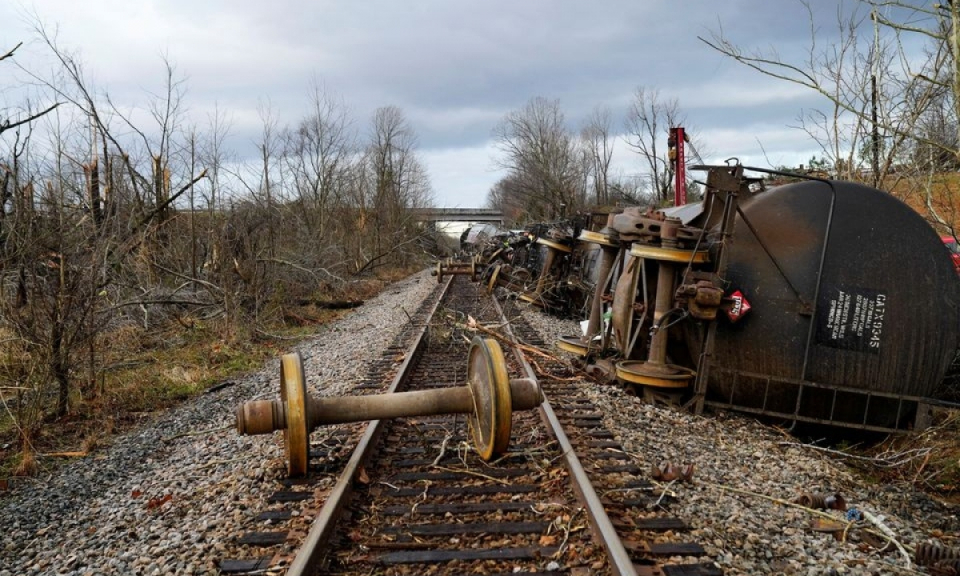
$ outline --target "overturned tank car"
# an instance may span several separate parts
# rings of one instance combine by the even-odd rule
[[[764,189],[759,178],[745,177],[743,165],[709,166],[703,203],[662,210],[631,208],[612,216],[602,231],[582,231],[576,240],[598,256],[591,269],[593,290],[584,334],[562,338],[557,346],[582,358],[589,372],[620,383],[654,400],[683,403],[700,411],[707,405],[803,422],[887,432],[923,427],[960,342],[960,281],[938,235],[919,214],[886,192],[855,183],[815,179]]]

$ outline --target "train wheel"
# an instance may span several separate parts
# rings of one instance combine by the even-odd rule
[[[473,340],[468,355],[468,385],[473,393],[475,411],[467,417],[475,447],[480,457],[487,461],[492,460],[507,450],[510,440],[512,408],[510,385],[504,358],[499,344],[492,338],[482,339],[478,337]]]
[[[309,447],[309,434],[306,409],[307,396],[302,357],[297,352],[282,356],[280,377],[281,385],[281,399],[286,405],[286,426],[284,430],[284,436],[288,461],[288,473],[290,477],[306,475]]]

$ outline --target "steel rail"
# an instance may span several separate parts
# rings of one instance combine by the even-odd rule
[[[367,462],[384,428],[382,419],[369,422],[365,431],[340,477],[329,494],[297,554],[286,573],[287,576],[311,576],[318,571],[322,555],[333,534],[342,509],[352,492],[354,483],[361,469]],[[410,353],[406,355],[387,391],[389,393],[395,392],[405,381],[427,342],[427,323],[419,331],[409,349]],[[429,312],[428,318],[432,318],[450,287],[453,275],[446,282],[435,303]]]
[[[546,395],[539,409],[543,421],[550,429],[558,443],[573,481],[573,486],[584,505],[595,534],[600,536],[601,544],[606,551],[612,571],[619,576],[636,576],[637,572],[632,561],[577,455]],[[514,354],[527,376],[536,380],[535,371],[517,347],[511,347]],[[503,328],[509,339],[516,343],[517,339],[507,323]],[[501,317],[506,317],[497,299],[493,298],[494,305]]]

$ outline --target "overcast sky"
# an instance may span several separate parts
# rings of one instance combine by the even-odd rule
[[[808,160],[817,148],[796,125],[801,110],[823,105],[804,89],[767,78],[723,57],[696,38],[721,30],[744,47],[776,48],[784,57],[803,53],[812,34],[806,10],[798,0],[430,0],[39,0],[33,3],[4,0],[0,1],[0,54],[22,40],[26,44],[15,56],[23,66],[40,61],[41,48],[32,29],[37,16],[49,29],[58,28],[58,42],[78,52],[93,82],[117,102],[141,105],[164,85],[164,55],[186,79],[188,113],[201,125],[215,107],[227,113],[231,126],[231,148],[248,155],[260,130],[257,103],[268,99],[285,125],[307,115],[308,91],[314,77],[345,100],[362,129],[377,106],[398,105],[419,136],[420,154],[429,170],[437,206],[481,207],[491,186],[500,176],[491,132],[499,120],[537,95],[558,100],[572,128],[578,129],[585,115],[598,105],[609,106],[617,122],[622,121],[634,90],[639,86],[659,89],[663,97],[675,97],[712,155],[706,162],[738,157],[747,165],[794,164]],[[836,35],[836,0],[812,0],[818,18],[817,35],[822,43]],[[639,160],[619,141],[615,166],[625,173],[641,170]]]

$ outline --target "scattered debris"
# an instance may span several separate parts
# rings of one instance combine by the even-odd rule
[[[960,560],[960,549],[945,547],[938,543],[930,542],[926,542],[917,545],[914,554],[914,561],[921,566],[930,566],[947,561]]]
[[[811,520],[811,530],[818,532],[829,533],[833,535],[838,541],[842,540],[848,526],[848,524],[833,520],[829,520],[824,518],[815,518]]]
[[[652,479],[661,482],[671,482],[677,480],[684,482],[691,482],[694,472],[694,464],[684,464],[680,466],[676,466],[671,462],[665,461],[658,465],[653,465],[651,473]]]
[[[842,495],[838,493],[831,495],[825,496],[821,494],[809,493],[804,493],[796,498],[794,502],[802,506],[814,509],[830,509],[842,511],[847,509],[845,500]]]

